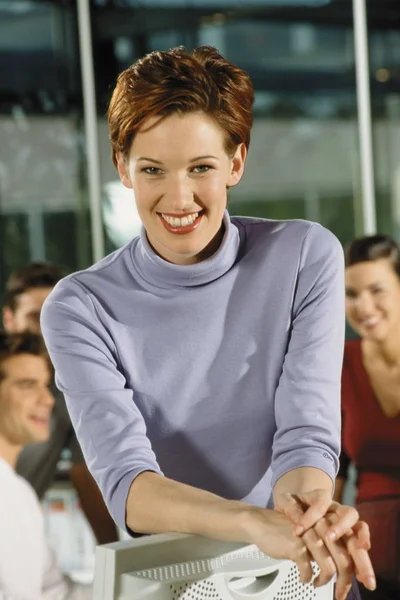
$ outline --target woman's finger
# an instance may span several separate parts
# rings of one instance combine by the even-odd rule
[[[336,573],[336,565],[323,540],[317,533],[314,528],[304,534],[301,539],[305,542],[309,553],[319,568],[319,573],[313,583],[315,587],[319,587],[328,583]]]
[[[342,505],[333,501],[328,512],[336,515],[337,519],[334,525],[330,527],[326,534],[327,540],[332,541],[338,540],[347,533],[349,533],[359,520],[359,515],[357,511],[354,507]]]
[[[376,583],[375,576],[371,561],[367,550],[360,545],[358,536],[351,531],[343,535],[341,539],[346,547],[348,554],[350,555],[354,565],[354,569],[357,580],[364,584],[367,589],[372,590],[376,589]],[[366,523],[359,521],[354,527],[355,530],[360,532],[362,539],[369,541],[369,529]],[[338,517],[336,514],[330,513],[332,514],[327,515],[327,521],[336,526]],[[330,543],[326,542],[328,549],[330,548]]]
[[[347,534],[342,538],[354,563],[355,567],[355,572],[357,580],[364,584],[366,588],[372,591],[376,589],[376,581],[374,572],[370,558],[366,549],[360,547],[358,539],[355,535]]]
[[[327,493],[306,493],[304,494],[294,495],[295,499],[301,504],[304,511],[303,515],[295,528],[296,535],[301,535],[306,531],[312,528],[322,518],[323,518],[333,503],[329,494]]]
[[[307,584],[311,582],[314,574],[312,564],[312,557],[303,541],[301,539],[301,546],[297,545],[297,546],[290,559],[293,560],[297,566],[299,570],[299,578],[302,584]]]
[[[284,514],[294,523],[298,523],[304,513],[304,511],[301,505],[298,501],[296,496],[290,493],[283,493],[280,498],[278,510]]]
[[[336,600],[344,600],[347,596],[351,588],[352,582],[352,575],[355,569],[355,565],[349,550],[341,539],[335,542],[329,542],[325,541],[326,547],[336,567],[337,577],[335,594]],[[326,535],[330,527],[330,523],[328,519],[324,518],[319,521],[315,528],[316,533],[323,539],[326,539]]]
[[[367,523],[363,521],[358,521],[353,527],[353,531],[357,538],[359,544],[361,548],[368,551],[371,547],[370,532],[369,527]]]

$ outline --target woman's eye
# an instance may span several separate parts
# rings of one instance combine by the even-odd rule
[[[193,168],[193,172],[198,173],[205,173],[212,169],[212,167],[208,165],[198,165]]]
[[[150,175],[152,175],[159,174],[161,171],[161,169],[154,167],[146,167],[142,169],[142,171]]]
[[[346,290],[346,294],[345,292],[346,298],[351,299],[352,299],[356,298],[357,294],[355,292]]]

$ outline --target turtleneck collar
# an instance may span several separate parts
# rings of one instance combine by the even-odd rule
[[[166,288],[199,286],[212,282],[226,273],[234,264],[238,255],[240,241],[239,232],[236,226],[231,222],[229,214],[225,209],[223,220],[225,227],[224,235],[220,246],[216,252],[206,260],[190,265],[177,265],[169,262],[158,256],[149,244],[144,227],[142,226],[140,237],[133,249],[133,258],[136,269],[147,282],[158,287]]]

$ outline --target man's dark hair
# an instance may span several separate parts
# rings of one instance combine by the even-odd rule
[[[13,312],[16,309],[18,296],[32,288],[53,287],[63,278],[65,274],[61,268],[53,264],[45,262],[34,262],[17,270],[11,274],[6,284],[4,305],[9,307]]]
[[[2,366],[7,359],[24,354],[28,354],[44,358],[48,361],[49,367],[51,370],[51,365],[44,342],[41,336],[31,333],[8,333],[0,330],[0,382],[5,376]]]

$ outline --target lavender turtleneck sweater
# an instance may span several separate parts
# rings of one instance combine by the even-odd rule
[[[62,279],[48,298],[42,312],[42,331],[56,371],[56,383],[63,393],[86,460],[118,525],[125,528],[126,499],[133,479],[144,470],[151,470],[231,499],[241,499],[258,506],[268,506],[275,481],[288,471],[306,465],[324,470],[333,480],[337,471],[340,436],[340,378],[344,337],[344,295],[342,247],[334,236],[320,225],[304,221],[273,221],[241,217],[231,218],[225,213],[226,230],[220,249],[210,258],[192,266],[178,266],[162,260],[149,246],[145,233],[90,268]]]

